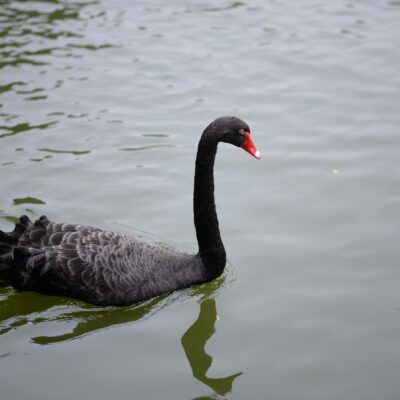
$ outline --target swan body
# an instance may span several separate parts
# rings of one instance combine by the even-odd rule
[[[213,169],[218,143],[222,141],[241,147],[257,158],[261,158],[250,137],[250,130],[246,123],[236,117],[221,117],[210,124],[203,133],[198,146],[195,174],[194,197],[194,220],[199,247],[199,251],[196,255],[185,254],[148,244],[128,235],[77,224],[56,223],[49,221],[45,215],[33,222],[26,216],[22,216],[12,232],[4,232],[0,230],[0,280],[8,282],[16,289],[22,291],[34,290],[40,293],[60,295],[80,299],[93,304],[104,305],[127,305],[162,294],[212,280],[222,273],[226,262],[225,250],[220,236],[217,215],[215,211]]]

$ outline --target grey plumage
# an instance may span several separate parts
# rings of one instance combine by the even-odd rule
[[[10,267],[10,281],[18,290],[30,290],[79,298],[94,304],[105,305],[122,305],[129,304],[207,280],[207,272],[198,256],[178,253],[142,242],[128,235],[81,225],[53,223],[44,216],[32,223],[27,216],[22,216],[14,231],[6,235],[9,249],[1,258],[8,258]]]

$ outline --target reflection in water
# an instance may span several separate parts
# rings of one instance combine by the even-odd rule
[[[150,146],[145,146],[125,148],[121,148],[120,151],[136,151],[147,150],[157,148],[161,148],[174,147],[176,146],[170,145],[148,145]]]
[[[122,324],[139,320],[150,315],[151,312],[159,309],[165,297],[161,296],[149,301],[130,307],[115,312],[116,310],[112,308],[92,310],[82,310],[74,311],[64,314],[57,319],[68,321],[68,320],[79,321],[75,327],[71,332],[56,336],[41,336],[31,339],[35,343],[45,345],[75,339],[96,331],[104,329],[111,326]]]
[[[45,148],[38,148],[37,150],[39,151],[53,153],[60,154],[64,154],[81,155],[88,154],[91,152],[88,150],[60,150]]]
[[[83,35],[78,33],[74,26],[74,22],[88,18],[82,15],[82,11],[96,3],[95,1],[87,2],[62,1],[56,0],[47,1],[46,7],[40,7],[34,2],[28,2],[24,0],[6,0],[0,2],[0,12],[1,16],[0,27],[0,36],[6,39],[0,46],[0,69],[20,67],[25,64],[29,66],[47,66],[51,64],[49,56],[56,55],[75,56],[73,49],[79,49],[95,51],[112,47],[112,45],[107,43],[98,44],[88,43],[82,44]],[[23,85],[27,83],[17,81],[0,86],[0,92],[12,90],[14,85]],[[90,14],[91,18],[102,16],[101,12],[96,14]],[[32,46],[32,41],[41,47]],[[63,38],[69,41],[58,40]]]
[[[201,296],[208,296],[217,290],[226,280],[223,276],[210,283],[198,286],[183,292],[175,292],[169,295],[160,296],[145,302],[127,307],[98,307],[75,300],[63,297],[42,295],[34,292],[18,292],[3,282],[0,282],[0,335],[29,323],[36,324],[50,322],[63,323],[74,324],[72,331],[56,336],[45,336],[30,338],[34,342],[43,345],[75,339],[94,332],[116,325],[137,321],[150,315],[177,299],[182,299],[186,296],[197,299]]]
[[[0,4],[2,17],[0,35],[7,38],[13,38],[13,40],[7,40],[1,47],[0,56],[0,69],[7,67],[16,67],[26,63],[35,66],[49,65],[48,61],[41,61],[40,58],[50,55],[54,52],[60,50],[60,48],[51,44],[59,37],[81,37],[75,32],[71,31],[63,31],[59,29],[59,22],[66,20],[77,20],[79,17],[79,13],[84,4],[69,2],[52,1],[52,5],[48,5],[47,10],[42,9],[36,5],[21,1],[5,1]],[[48,40],[49,46],[38,49],[33,49],[26,46],[30,42],[29,39],[35,37],[40,37]]]
[[[241,372],[222,378],[208,378],[206,374],[212,363],[212,357],[206,353],[205,348],[206,343],[215,332],[215,322],[217,319],[217,313],[215,299],[208,298],[200,303],[200,312],[198,318],[182,337],[181,342],[191,367],[194,377],[208,386],[218,394],[222,395],[231,392],[233,381],[243,373]]]
[[[23,123],[17,124],[13,126],[0,126],[0,132],[4,131],[6,133],[0,133],[0,138],[2,138],[15,135],[24,132],[37,129],[45,129],[57,123],[55,122],[51,122],[47,123],[38,125],[32,125],[27,123]]]
[[[98,2],[94,1],[73,1],[50,0],[41,2],[21,0],[2,0],[0,4],[0,36],[2,40],[0,44],[0,70],[6,70],[2,75],[3,80],[9,76],[9,81],[1,82],[0,93],[6,93],[11,101],[4,105],[0,105],[1,110],[0,117],[5,121],[0,124],[0,139],[7,138],[22,133],[50,128],[60,121],[53,118],[44,117],[36,114],[34,123],[30,120],[26,120],[27,116],[23,111],[18,115],[15,110],[23,110],[27,105],[16,106],[15,102],[38,102],[49,105],[42,108],[47,111],[53,101],[53,91],[59,88],[67,79],[89,79],[85,77],[66,77],[66,71],[71,68],[71,58],[83,57],[88,51],[92,52],[110,48],[113,44],[105,43],[98,36],[89,38],[96,43],[89,42],[81,43],[85,38],[85,34],[79,33],[79,23],[101,17],[102,13],[92,7]],[[43,159],[35,158],[31,161],[42,161]],[[79,154],[88,154],[86,152],[75,152]],[[42,75],[46,75],[45,79],[41,79]]]
[[[20,198],[14,198],[13,201],[13,205],[30,204],[46,204],[43,200],[29,196],[28,197]]]
[[[54,296],[47,296],[32,292],[17,292],[0,281],[0,336],[27,324],[38,324],[56,322],[58,327],[73,324],[73,328],[66,333],[50,336],[37,336],[31,338],[31,342],[41,345],[53,344],[73,340],[115,325],[124,324],[140,320],[149,316],[177,299],[181,300],[186,296],[193,298],[201,298],[199,315],[196,321],[190,326],[182,337],[181,342],[192,371],[194,377],[212,389],[215,393],[210,397],[201,397],[197,399],[212,399],[230,392],[234,381],[242,372],[237,373],[221,378],[210,378],[206,375],[212,363],[212,357],[206,353],[205,348],[207,342],[215,332],[215,323],[217,319],[216,301],[211,297],[225,282],[226,275],[209,283],[192,288],[187,291],[161,296],[139,304],[128,307],[97,307],[66,298]]]
[[[72,340],[109,327],[139,320],[148,316],[167,304],[165,295],[133,306],[120,308],[110,307],[98,307],[61,297],[40,295],[32,292],[17,292],[10,288],[2,288],[0,294],[6,294],[2,299],[0,295],[0,335],[29,323],[36,324],[48,322],[72,323],[76,326],[70,331],[61,335],[49,336],[40,336],[31,338],[31,341],[37,344],[44,345]]]

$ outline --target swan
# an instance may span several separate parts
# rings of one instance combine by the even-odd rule
[[[7,282],[18,291],[34,291],[44,294],[67,296],[97,305],[108,306],[122,306],[145,300],[159,295],[210,281],[221,275],[226,263],[226,254],[220,234],[214,199],[214,185],[213,168],[219,142],[229,143],[242,148],[259,160],[260,154],[250,137],[250,129],[246,123],[237,117],[228,116],[215,119],[204,131],[198,144],[195,168],[193,203],[195,227],[199,251],[194,255],[177,252],[146,243],[128,235],[78,224],[60,223],[51,222],[45,215],[33,222],[24,214],[11,233],[0,231],[0,280]]]

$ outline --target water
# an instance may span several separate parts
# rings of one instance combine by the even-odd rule
[[[68,1],[48,1],[1,1],[0,100],[0,203],[1,229],[11,230],[13,218],[25,212],[33,218],[46,213],[52,220],[83,223],[132,233],[180,248],[196,249],[191,208],[195,150],[200,133],[209,122],[220,115],[235,114],[248,122],[263,157],[260,162],[231,146],[220,146],[216,168],[216,197],[221,228],[230,263],[226,275],[216,282],[126,308],[98,308],[68,299],[16,292],[8,287],[0,287],[0,384],[3,399],[126,399],[245,399],[399,399],[398,371],[400,366],[399,222],[400,208],[400,111],[400,1],[300,1],[190,2]]]

